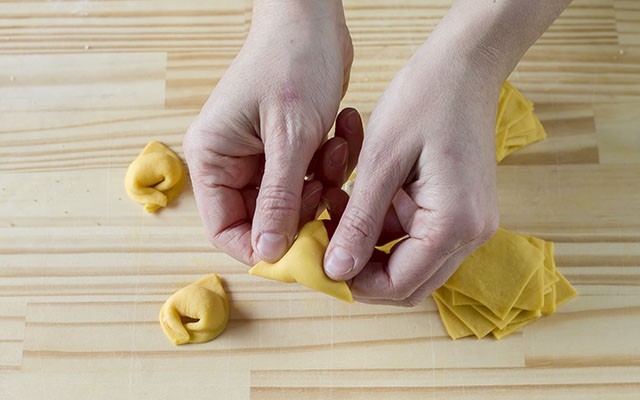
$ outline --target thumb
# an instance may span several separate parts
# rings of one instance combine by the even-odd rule
[[[281,258],[290,246],[296,234],[300,215],[301,201],[305,174],[312,155],[313,150],[305,148],[314,145],[297,140],[302,136],[289,132],[273,132],[265,136],[265,168],[261,184],[259,188],[252,228],[252,245],[255,251],[262,260],[273,262]]]
[[[370,259],[379,236],[382,230],[385,216],[395,194],[406,178],[415,158],[408,154],[403,154],[399,151],[389,151],[394,145],[386,143],[368,143],[366,137],[358,167],[358,174],[352,194],[346,209],[332,238],[325,254],[324,270],[330,278],[337,280],[348,280],[357,275],[365,266]]]

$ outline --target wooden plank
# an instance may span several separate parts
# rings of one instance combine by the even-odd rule
[[[409,309],[386,306],[373,306],[361,304],[352,304],[339,302],[327,297],[314,296],[306,298],[271,299],[265,298],[256,300],[234,299],[230,309],[230,319],[240,321],[263,320],[275,320],[324,321],[332,319],[344,319],[374,316],[400,318],[400,316],[418,314],[427,316],[437,311],[432,301],[426,301],[414,308]],[[158,301],[151,300],[123,301],[75,301],[53,303],[32,301],[29,305],[29,322],[36,324],[53,324],[67,321],[79,324],[106,323],[157,323],[159,311],[165,298]]]
[[[188,0],[177,3],[171,0],[143,1],[113,1],[52,2],[45,1],[0,3],[0,14],[3,18],[0,28],[11,29],[11,35],[0,48],[0,54],[35,53],[107,52],[129,53],[133,56],[140,51],[151,52],[165,52],[173,50],[208,50],[237,48],[241,46],[245,36],[245,9],[250,2],[228,0],[209,2]]]
[[[640,384],[591,384],[585,383],[577,385],[538,386],[532,385],[516,387],[508,387],[504,385],[489,388],[485,387],[475,388],[471,387],[451,388],[374,388],[363,387],[341,388],[312,388],[296,389],[258,388],[251,390],[251,399],[255,400],[272,399],[295,399],[303,395],[307,399],[345,398],[357,400],[378,400],[394,398],[400,398],[409,400],[429,398],[466,399],[479,399],[484,397],[488,399],[536,399],[542,396],[546,399],[568,399],[577,396],[582,399],[592,400],[599,400],[615,392],[618,399],[636,399]]]
[[[593,311],[573,314],[562,312],[541,319],[527,328],[523,336],[527,346],[526,353],[526,366],[573,366],[640,365],[640,345],[637,335],[637,330],[640,326],[640,307],[623,307],[619,309],[607,309],[597,313]],[[578,297],[574,302],[582,302],[582,298]],[[594,345],[598,343],[606,343],[606,346]]]
[[[0,171],[13,172],[32,172],[37,171],[97,169],[113,167],[127,167],[149,140],[159,140],[180,154],[183,135],[199,110],[187,110],[171,111],[160,109],[109,110],[39,111],[29,111],[9,113],[0,128]]]
[[[495,386],[516,387],[520,385],[528,385],[533,382],[537,385],[570,384],[581,384],[586,378],[591,383],[639,383],[638,375],[625,373],[635,371],[640,372],[640,367],[586,367],[578,368],[495,369],[491,368],[471,369],[413,369],[401,371],[387,369],[375,370],[340,370],[336,371],[316,370],[275,370],[251,371],[251,388],[278,388],[319,387],[348,388],[353,386],[353,382],[369,383],[371,387],[396,387],[400,388],[419,387],[455,388],[470,387],[491,387]]]
[[[620,44],[625,45],[640,45],[640,30],[638,30],[638,24],[640,24],[640,6],[637,1],[631,0],[614,0],[615,11],[615,15]]]
[[[545,140],[537,142],[518,150],[501,161],[501,165],[555,164],[572,164],[595,163],[599,162],[598,144],[596,138],[596,127],[593,106],[589,104],[573,103],[535,103],[535,112],[543,125],[548,136]]]
[[[597,121],[597,139],[601,162],[609,164],[619,164],[640,163],[640,117],[637,111],[640,107],[640,103],[618,103],[616,104],[599,105],[596,109]]]
[[[142,365],[155,371],[182,371],[183,365],[187,364],[189,368],[206,368],[210,365],[227,363],[229,368],[246,370],[259,369],[273,369],[275,362],[279,368],[292,369],[356,369],[367,368],[378,369],[382,368],[405,369],[409,366],[416,368],[478,368],[505,367],[518,368],[524,365],[521,335],[516,335],[502,342],[488,341],[467,341],[453,342],[448,338],[437,341],[433,338],[402,341],[351,343],[343,345],[329,345],[302,348],[298,347],[273,349],[250,349],[246,351],[223,350],[219,351],[204,349],[185,354],[181,351],[159,352],[130,351],[105,353],[97,352],[56,352],[33,350],[24,350],[23,368],[27,370],[39,369],[56,370],[63,368],[69,372],[84,370],[96,370],[126,368],[132,358]]]
[[[242,45],[249,28],[251,9],[249,0],[201,0],[0,1],[0,268],[0,395],[1,399],[115,399],[202,397],[241,399],[413,398],[490,399],[636,398],[640,390],[639,355],[640,287],[640,158],[637,109],[640,104],[640,10],[634,0],[576,0],[525,56],[511,76],[512,82],[536,103],[536,111],[550,137],[512,155],[497,170],[502,224],[508,228],[554,241],[557,267],[575,284],[581,296],[505,340],[448,340],[431,298],[410,309],[342,303],[297,285],[288,285],[248,276],[245,266],[214,249],[206,240],[189,185],[177,202],[156,215],[147,215],[125,195],[123,179],[127,166],[150,139],[162,140],[182,157],[182,136]],[[349,89],[342,105],[358,107],[366,120],[394,75],[435,27],[453,0],[347,0],[344,7],[356,50]],[[157,321],[159,308],[172,292],[210,272],[221,273],[232,303],[229,329],[218,339],[207,344],[175,347],[164,337]]]
[[[0,301],[0,343],[10,344],[11,343],[21,345],[24,338],[25,325],[26,305],[26,301],[8,301],[5,299]]]
[[[76,321],[45,323],[28,321],[24,345],[26,350],[32,353],[39,352],[45,354],[57,355],[109,357],[113,354],[134,353],[139,357],[147,357],[157,355],[170,355],[177,352],[188,358],[190,352],[207,353],[214,357],[221,357],[233,354],[269,353],[274,355],[281,352],[329,351],[333,348],[348,349],[373,345],[415,347],[411,343],[448,339],[435,313],[390,314],[383,318],[375,315],[346,318],[314,318],[247,320],[231,320],[224,334],[215,341],[199,346],[174,347],[165,337],[156,320],[158,310],[154,309],[144,319],[154,319],[148,322],[97,322],[85,323]],[[398,328],[393,333],[384,327],[393,324]]]
[[[67,110],[104,108],[108,107],[121,108],[140,107],[145,108],[162,106],[164,102],[164,74],[166,66],[166,57],[165,53],[113,54],[70,54],[63,57],[52,55],[24,55],[0,56],[0,63],[3,67],[3,74],[10,77],[0,81],[0,110],[8,111],[27,110]]]
[[[23,355],[23,344],[21,340],[0,340],[0,374],[4,371],[9,371],[18,370],[21,368]]]
[[[505,227],[519,231],[529,231],[568,234],[573,240],[580,241],[583,235],[601,235],[609,237],[619,237],[629,234],[637,239],[640,225],[640,213],[634,211],[640,209],[640,187],[637,183],[637,178],[640,174],[640,167],[635,165],[616,166],[612,165],[560,165],[556,166],[498,166],[498,192],[500,200],[501,222]]]
[[[23,372],[19,373],[0,371],[0,391],[3,395],[3,400],[36,400],[45,398],[55,400],[80,399],[89,396],[93,399],[105,400],[118,399],[139,399],[143,398],[166,399],[184,397],[185,393],[201,398],[206,398],[216,394],[223,393],[233,399],[241,400],[249,399],[248,371],[230,370],[225,365],[212,365],[198,370],[190,369],[189,373],[192,379],[177,379],[181,371],[156,371],[151,373],[138,367],[134,359],[130,359],[126,368],[107,371],[76,371],[71,374],[63,371],[39,372]]]

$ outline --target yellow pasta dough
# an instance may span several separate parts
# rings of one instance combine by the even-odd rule
[[[217,274],[210,274],[178,291],[166,301],[161,309],[159,317],[162,328],[167,337],[176,345],[188,343],[198,343],[210,341],[220,335],[227,326],[229,315],[229,309],[227,297]]]
[[[496,328],[492,331],[492,335],[497,339],[501,339],[507,336],[515,331],[539,318],[539,315],[526,320],[512,323],[508,325],[503,329]]]
[[[531,311],[523,310],[508,324],[510,325],[514,324],[518,324],[522,322],[528,321],[536,319],[542,315],[541,311],[539,310]]]
[[[543,306],[540,308],[540,312],[545,315],[554,313],[556,310],[556,296],[555,285],[553,285],[548,292],[544,296]]]
[[[556,297],[556,304],[555,302],[556,307],[564,303],[574,297],[578,294],[574,287],[570,283],[559,271],[557,273],[559,280],[555,287]]]
[[[250,274],[286,283],[299,283],[307,287],[350,303],[354,302],[350,289],[345,282],[333,281],[325,275],[323,267],[324,254],[329,242],[329,238],[323,222],[319,220],[314,220],[304,225],[288,252],[277,263],[260,262],[249,270]]]
[[[526,310],[536,310],[542,307],[544,299],[544,267],[542,262],[537,268],[535,273],[525,287],[525,288],[520,296],[514,304],[514,307]]]
[[[465,260],[444,286],[432,294],[446,329],[450,336],[455,339],[475,334],[478,338],[487,334],[488,325],[494,326],[490,333],[499,340],[546,314],[554,313],[558,305],[577,295],[576,291],[556,268],[553,256],[553,244],[538,238],[518,234],[499,228],[496,235]],[[533,104],[508,82],[504,82],[501,90],[496,121],[496,157],[497,163],[517,149],[546,137],[546,133],[533,111]]]
[[[542,294],[546,295],[555,290],[555,283],[560,279],[556,276],[555,269],[555,265],[552,254],[553,244],[549,242],[545,242],[539,239],[529,237],[528,240],[534,239],[538,241],[543,242],[539,249],[545,251],[544,267],[542,270],[542,275],[543,289]],[[537,271],[532,280],[528,282],[523,291],[523,293],[514,306],[515,308],[531,310],[536,310],[543,303],[540,292],[540,275],[541,271]],[[459,292],[453,292],[452,301],[454,305],[469,305],[480,306],[479,302]],[[524,297],[531,297],[535,296],[534,298],[526,300],[522,299]]]
[[[512,308],[504,319],[501,319],[497,317],[486,307],[482,305],[471,305],[470,307],[474,308],[481,316],[490,321],[496,328],[502,329],[513,322],[518,316],[521,312],[526,311],[516,308]]]
[[[442,303],[437,296],[433,296],[438,309],[440,315],[448,334],[454,339],[458,339],[464,337],[470,336],[474,334],[466,325],[449,310],[449,308]]]
[[[490,333],[495,327],[493,323],[480,315],[472,306],[453,306],[451,299],[451,291],[445,287],[442,287],[433,293],[433,297],[439,300],[443,304],[461,321],[471,330],[476,337],[480,339]]]
[[[478,301],[485,299],[480,303],[489,308],[499,319],[504,319],[513,307],[528,283],[543,263],[544,254],[539,250],[530,244],[524,236],[499,228],[495,235],[464,261],[457,270],[445,284],[448,289],[459,292]]]
[[[473,299],[458,292],[453,291],[455,292],[452,292],[452,301],[454,305],[480,305],[480,303]]]
[[[130,165],[125,176],[125,187],[128,194],[133,200],[143,205],[145,210],[150,213],[164,207],[181,193],[184,187],[185,177],[185,169],[181,161],[176,154],[160,142],[151,141]]]
[[[554,247],[552,242],[544,242],[545,256],[545,290],[549,290],[545,292],[543,306],[540,310],[542,314],[550,314],[556,311],[556,285],[560,280],[559,275],[556,268],[555,261],[553,257],[553,251]]]
[[[484,246],[479,249],[466,261],[461,266],[452,278],[458,274],[452,286],[451,279],[432,295],[437,304],[441,317],[450,336],[455,339],[467,336],[466,330],[480,338],[490,332],[497,339],[503,338],[544,315],[555,312],[557,306],[578,294],[572,286],[556,268],[553,258],[553,244],[539,239],[499,229],[498,233],[488,242],[489,246],[482,250]],[[506,279],[500,274],[509,274],[510,267],[505,270],[503,255],[511,253],[496,250],[500,244],[507,247],[505,241],[510,241],[521,249],[515,252],[521,254],[539,254],[530,252],[534,249],[543,254],[543,258],[535,261],[538,265],[533,267],[534,273],[526,283],[527,274],[516,274],[517,280]],[[517,288],[523,287],[518,298],[503,317],[496,316],[496,310],[501,308],[502,300],[494,294],[496,281],[501,285],[513,285],[511,290],[502,290],[500,293],[515,293]],[[518,305],[536,305],[537,308],[529,310],[521,308]],[[476,259],[472,264],[467,261],[472,258]],[[473,268],[483,272],[473,273]],[[520,257],[512,260],[524,261]],[[458,327],[461,323],[466,329]],[[446,312],[441,311],[446,308]]]
[[[505,81],[501,89],[496,120],[496,161],[500,162],[507,156],[519,148],[540,140],[546,138],[546,133],[537,117],[533,112],[534,108],[533,103],[525,97],[512,85],[509,82]]]

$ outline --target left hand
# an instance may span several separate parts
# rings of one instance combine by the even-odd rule
[[[185,135],[183,147],[188,164],[197,206],[209,239],[217,248],[245,263],[252,265],[261,260],[273,262],[281,258],[292,243],[299,225],[320,200],[322,184],[305,178],[310,161],[336,119],[341,98],[347,89],[353,53],[351,40],[340,1],[254,0],[251,27],[246,42],[216,87]],[[335,149],[333,156],[345,162],[347,148]]]

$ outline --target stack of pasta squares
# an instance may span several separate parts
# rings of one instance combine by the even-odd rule
[[[556,307],[577,295],[576,290],[556,268],[553,256],[553,243],[534,237],[520,234],[500,228],[494,236],[465,260],[444,286],[432,294],[448,334],[454,339],[475,335],[479,339],[491,333],[495,338],[500,339],[545,315],[555,312]],[[498,163],[514,151],[529,144],[546,138],[546,132],[534,112],[534,104],[507,81],[501,88],[496,124],[496,159]]]
[[[480,339],[491,333],[495,338],[500,339],[545,315],[553,313],[559,305],[574,297],[578,293],[556,267],[553,256],[553,243],[537,238],[520,234],[500,228],[494,236],[465,260],[444,286],[432,293],[446,329],[450,336],[455,339],[473,335]]]
[[[541,123],[534,113],[534,106],[532,102],[523,95],[509,82],[505,81],[501,88],[496,123],[496,161],[500,162],[507,156],[516,150],[531,143],[545,139],[547,135]]]

